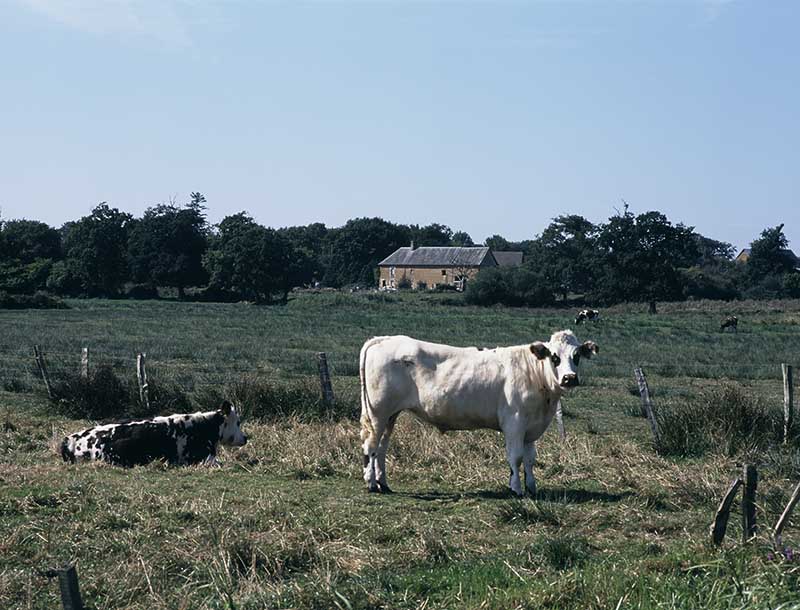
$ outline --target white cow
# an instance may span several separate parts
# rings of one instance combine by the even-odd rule
[[[510,487],[517,495],[524,495],[520,477],[520,464],[524,462],[526,486],[533,495],[537,492],[533,471],[536,452],[534,442],[543,434],[554,415],[558,401],[566,389],[578,385],[577,366],[581,357],[590,357],[600,350],[591,340],[581,344],[570,330],[553,333],[549,341],[494,349],[462,348],[419,341],[406,336],[375,337],[366,342],[360,353],[361,403],[361,435],[364,457],[364,478],[371,492],[391,492],[386,480],[385,459],[390,436],[399,413],[406,410],[442,431],[485,428],[502,431],[505,437],[507,458],[511,469]]]

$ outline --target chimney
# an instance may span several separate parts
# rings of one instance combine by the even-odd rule
[[[415,250],[415,245],[413,240],[411,240],[410,244],[410,248],[412,251]]]

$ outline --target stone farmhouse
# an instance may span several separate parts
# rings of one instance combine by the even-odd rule
[[[523,252],[492,252],[489,247],[414,247],[413,242],[410,247],[401,247],[379,263],[379,289],[389,290],[407,286],[413,289],[427,288],[432,289],[442,285],[452,286],[459,290],[464,290],[468,281],[473,278],[481,269],[500,266],[519,266],[522,262]]]

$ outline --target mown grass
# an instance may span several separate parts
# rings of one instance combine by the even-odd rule
[[[394,496],[365,494],[362,483],[357,423],[351,416],[357,404],[356,353],[366,336],[398,332],[456,344],[491,345],[527,342],[569,325],[570,311],[484,310],[400,297],[388,303],[341,295],[312,295],[278,308],[160,303],[70,302],[71,310],[0,313],[0,358],[11,364],[11,353],[37,342],[54,354],[79,355],[81,345],[123,363],[115,371],[133,374],[133,353],[147,350],[153,383],[176,384],[194,405],[236,391],[240,402],[268,402],[276,398],[259,393],[258,376],[288,386],[316,378],[316,351],[328,351],[341,410],[326,418],[316,411],[282,411],[262,421],[252,416],[243,424],[251,440],[245,448],[223,452],[222,468],[168,468],[158,464],[126,470],[99,465],[69,466],[51,449],[60,436],[90,423],[56,414],[34,377],[17,377],[34,391],[0,393],[0,608],[57,608],[57,586],[39,571],[75,560],[85,601],[95,608],[769,608],[798,603],[798,564],[768,557],[768,533],[800,477],[800,455],[792,445],[700,452],[692,458],[657,454],[644,419],[634,416],[640,399],[630,393],[632,364],[644,362],[657,407],[674,408],[731,385],[771,408],[781,404],[780,361],[792,362],[799,305],[788,301],[756,313],[753,304],[739,304],[740,334],[721,335],[712,327],[718,313],[665,305],[657,318],[624,307],[606,314],[603,323],[578,330],[578,337],[598,341],[602,353],[584,369],[586,384],[565,398],[567,441],[562,443],[551,429],[538,444],[538,498],[510,498],[501,436],[489,431],[441,434],[405,416],[400,419],[387,460]],[[718,501],[745,456],[759,464],[759,539],[742,547],[739,515],[734,510],[723,549],[708,545],[708,526]],[[715,351],[725,374],[689,375],[701,368],[691,357]],[[785,543],[800,540],[796,518],[785,531]]]

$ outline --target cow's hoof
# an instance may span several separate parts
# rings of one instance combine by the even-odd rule
[[[379,489],[380,493],[385,494],[390,494],[394,493],[392,489],[385,483],[380,483],[379,485]]]

